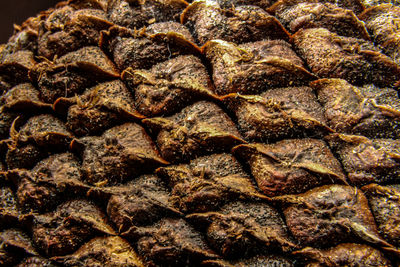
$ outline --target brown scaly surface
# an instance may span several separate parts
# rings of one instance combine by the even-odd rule
[[[182,0],[68,0],[14,28],[16,32],[0,50],[0,266],[220,266],[400,266],[400,102],[398,91],[400,84],[400,1],[358,0],[201,0],[190,2]]]

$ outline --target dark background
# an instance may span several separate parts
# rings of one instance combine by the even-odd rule
[[[59,0],[0,0],[0,44],[7,42],[8,38],[12,35],[13,31],[13,24],[20,24],[28,18],[35,15],[40,12],[54,6]]]

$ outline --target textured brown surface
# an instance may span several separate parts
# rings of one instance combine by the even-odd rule
[[[0,49],[0,266],[222,266],[400,266],[400,178],[400,102],[398,92],[400,84],[400,67],[398,63],[398,7],[367,0],[280,0],[276,1],[262,0],[202,0],[186,2],[181,0],[69,0],[24,22]]]

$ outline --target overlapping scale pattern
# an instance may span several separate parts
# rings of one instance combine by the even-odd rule
[[[400,10],[398,1],[340,0],[195,0],[68,0],[24,22],[0,50],[0,266],[354,266],[398,266],[400,262],[400,102],[398,91],[400,84]]]

